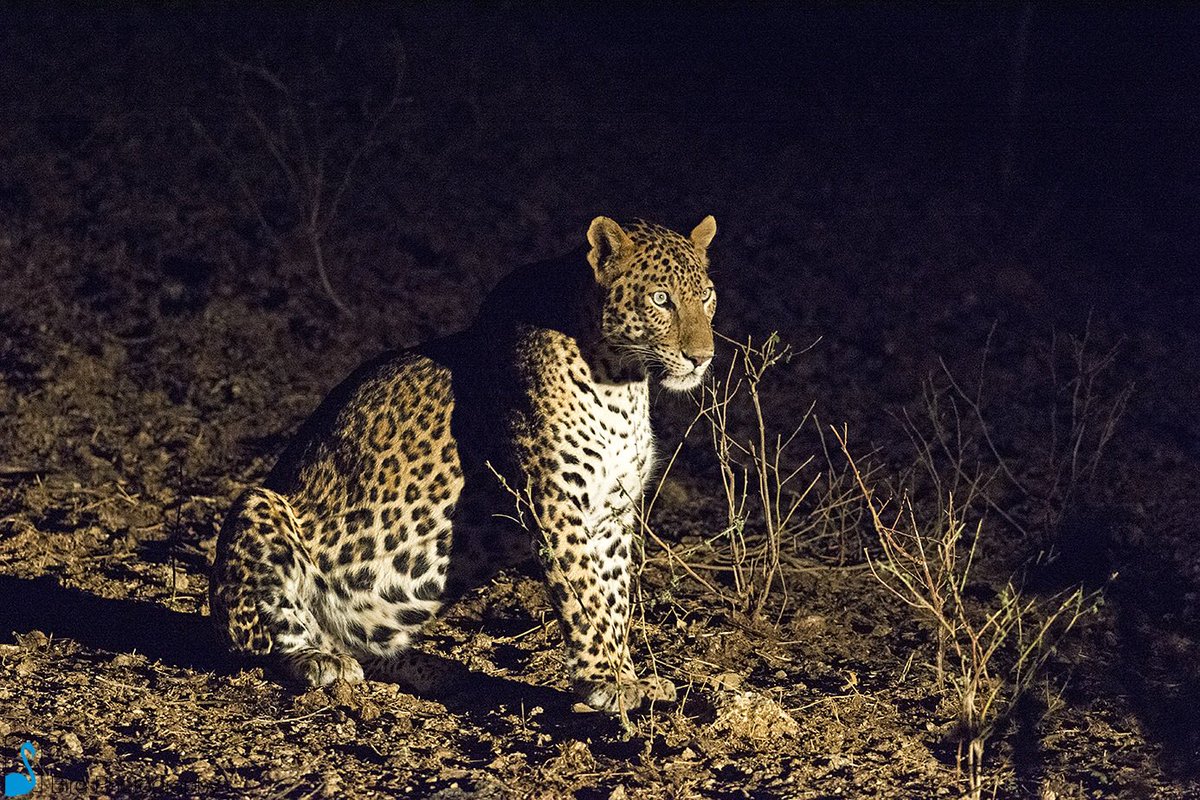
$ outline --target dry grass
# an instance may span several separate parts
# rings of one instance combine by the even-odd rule
[[[753,621],[777,625],[788,609],[791,592],[789,585],[797,573],[830,567],[851,568],[862,567],[859,535],[866,512],[848,465],[831,451],[812,404],[797,420],[780,427],[770,418],[763,392],[772,372],[798,354],[773,333],[757,344],[752,337],[740,342],[725,338],[733,347],[727,368],[703,387],[696,412],[664,466],[640,516],[641,536],[656,547],[655,555],[674,573],[681,572],[728,608]],[[719,474],[724,526],[697,542],[674,544],[655,532],[649,520],[687,439],[697,427],[705,428]],[[872,475],[882,466],[870,460],[865,474]],[[819,448],[819,454],[797,455],[805,447]]]
[[[1000,413],[992,410],[984,388],[987,381],[990,340],[985,347],[973,385],[964,381],[942,361],[939,373],[925,381],[922,414],[905,414],[901,422],[917,453],[922,480],[927,479],[935,497],[958,496],[961,509],[982,508],[1004,520],[1028,545],[1038,550],[1038,561],[1051,561],[1060,554],[1057,538],[1063,522],[1080,504],[1088,504],[1107,450],[1135,388],[1131,382],[1114,382],[1115,364],[1122,344],[1100,345],[1089,321],[1081,335],[1054,336],[1041,358],[1047,378],[1046,414],[1030,423],[1034,429],[1027,438],[1035,446],[1019,457],[1010,454],[1017,449],[1001,441],[992,419]]]
[[[785,537],[791,531],[797,511],[817,483],[816,477],[804,485],[795,481],[811,462],[811,456],[790,467],[787,450],[811,418],[812,405],[787,435],[772,430],[764,416],[761,386],[769,370],[790,360],[793,351],[773,333],[756,346],[752,338],[736,343],[725,375],[705,386],[700,414],[708,423],[713,450],[719,466],[726,511],[726,527],[714,538],[727,546],[734,592],[741,600],[743,610],[753,618],[761,617],[774,591],[781,592],[780,615],[787,606],[787,581],[780,579]],[[748,404],[751,412],[751,430],[749,436],[739,436],[730,422],[731,406],[740,401]],[[758,536],[747,532],[747,524],[753,521],[759,525]]]
[[[1108,379],[1120,347],[1097,348],[1089,325],[1081,336],[1052,341],[1047,358],[1052,399],[1043,434],[1035,439],[1045,444],[1020,463],[1005,454],[985,411],[986,346],[975,385],[969,388],[942,362],[940,375],[926,381],[922,415],[905,414],[901,423],[916,453],[913,468],[893,482],[881,481],[859,468],[848,448],[846,430],[833,430],[865,502],[879,552],[868,560],[873,577],[894,596],[916,611],[932,629],[936,643],[935,668],[939,685],[945,687],[958,709],[959,758],[970,798],[979,798],[984,788],[984,745],[1041,673],[1057,642],[1099,604],[1102,595],[1076,586],[1039,601],[1009,580],[989,602],[972,600],[967,587],[982,580],[975,569],[978,546],[989,535],[985,515],[994,514],[1017,532],[1033,561],[1054,556],[1058,528],[1069,509],[1087,495],[1133,389],[1130,383],[1111,388]],[[879,485],[890,486],[888,499],[880,500]],[[1032,513],[1013,510],[1023,503]]]
[[[344,90],[315,57],[289,74],[261,54],[255,62],[223,59],[231,89],[232,123],[220,134],[193,116],[193,130],[225,166],[239,199],[282,258],[297,250],[307,256],[326,296],[342,315],[351,316],[351,311],[334,286],[329,271],[326,240],[366,157],[381,146],[383,126],[392,120],[402,102],[406,68],[406,53],[399,41],[391,42],[390,82],[380,98],[362,94],[353,113],[345,110]],[[264,180],[263,165],[273,173]]]
[[[968,595],[983,525],[981,520],[969,526],[952,494],[934,517],[921,519],[905,491],[896,498],[881,501],[856,466],[848,448],[846,431],[834,431],[867,504],[881,555],[868,559],[873,577],[895,597],[918,612],[933,631],[937,643],[936,666],[939,685],[947,686],[958,710],[959,769],[965,749],[965,773],[969,798],[981,798],[985,779],[983,758],[986,743],[1038,676],[1058,641],[1099,604],[1100,592],[1085,593],[1081,587],[1068,590],[1042,601],[1026,596],[1009,581],[990,603],[972,601]]]

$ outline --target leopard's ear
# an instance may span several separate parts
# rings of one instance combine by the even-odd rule
[[[691,240],[695,248],[701,252],[706,251],[709,245],[716,234],[717,228],[715,220],[712,215],[708,215],[694,228],[690,235]]]
[[[587,258],[594,270],[598,281],[604,282],[610,275],[608,267],[612,262],[630,253],[633,248],[633,242],[617,222],[607,217],[598,216],[591,222],[587,234],[588,243],[592,246]]]

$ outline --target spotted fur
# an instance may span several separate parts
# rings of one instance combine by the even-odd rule
[[[561,626],[572,685],[591,706],[608,710],[633,709],[646,698],[674,697],[670,681],[637,677],[629,651],[630,583],[637,510],[655,462],[649,415],[649,375],[655,372],[664,387],[683,391],[697,386],[713,356],[712,317],[716,307],[706,254],[716,226],[709,216],[687,237],[643,221],[624,226],[601,216],[587,230],[590,249],[516,272],[496,288],[470,330],[417,349],[385,355],[363,366],[330,394],[297,435],[265,482],[237,499],[220,533],[211,584],[211,606],[218,633],[232,651],[273,658],[287,676],[314,685],[375,675],[425,687],[439,678],[414,666],[409,644],[444,604],[505,566],[533,557],[540,565]]]

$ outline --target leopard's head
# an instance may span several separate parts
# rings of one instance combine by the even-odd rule
[[[593,219],[587,234],[591,248],[588,257],[604,295],[602,314],[602,332],[608,343],[657,369],[663,387],[683,392],[698,386],[715,353],[711,321],[716,309],[716,294],[708,273],[707,249],[717,230],[713,216],[706,216],[687,237],[653,224],[640,221],[623,226],[604,216]]]

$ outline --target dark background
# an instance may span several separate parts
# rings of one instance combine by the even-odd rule
[[[864,170],[897,166],[957,177],[997,217],[996,228],[1035,221],[1040,234],[1070,247],[1101,297],[1123,302],[1150,294],[1179,313],[1194,296],[1195,212],[1200,175],[1197,151],[1200,11],[1170,4],[1011,6],[972,4],[924,7],[910,5],[668,4],[478,5],[273,11],[212,7],[206,10],[25,10],[5,12],[5,93],[10,127],[36,122],[47,137],[83,136],[88,104],[102,104],[168,128],[214,104],[222,89],[221,56],[289,67],[314,58],[331,69],[335,88],[349,95],[390,77],[380,50],[393,36],[407,45],[406,106],[392,121],[435,140],[456,127],[474,126],[466,90],[482,100],[485,118],[473,159],[511,159],[503,139],[540,134],[551,149],[557,136],[593,129],[603,138],[643,137],[642,152],[666,161],[678,150],[704,153],[701,170],[663,170],[674,191],[717,192],[734,157],[744,156],[733,189],[773,178],[754,174],[754,157],[797,146],[815,163]],[[727,191],[711,210],[721,218],[738,218],[739,195]],[[649,214],[640,197],[617,197],[618,211]],[[584,152],[574,154],[581,174],[606,167]],[[367,170],[368,180],[385,181],[387,176]]]

